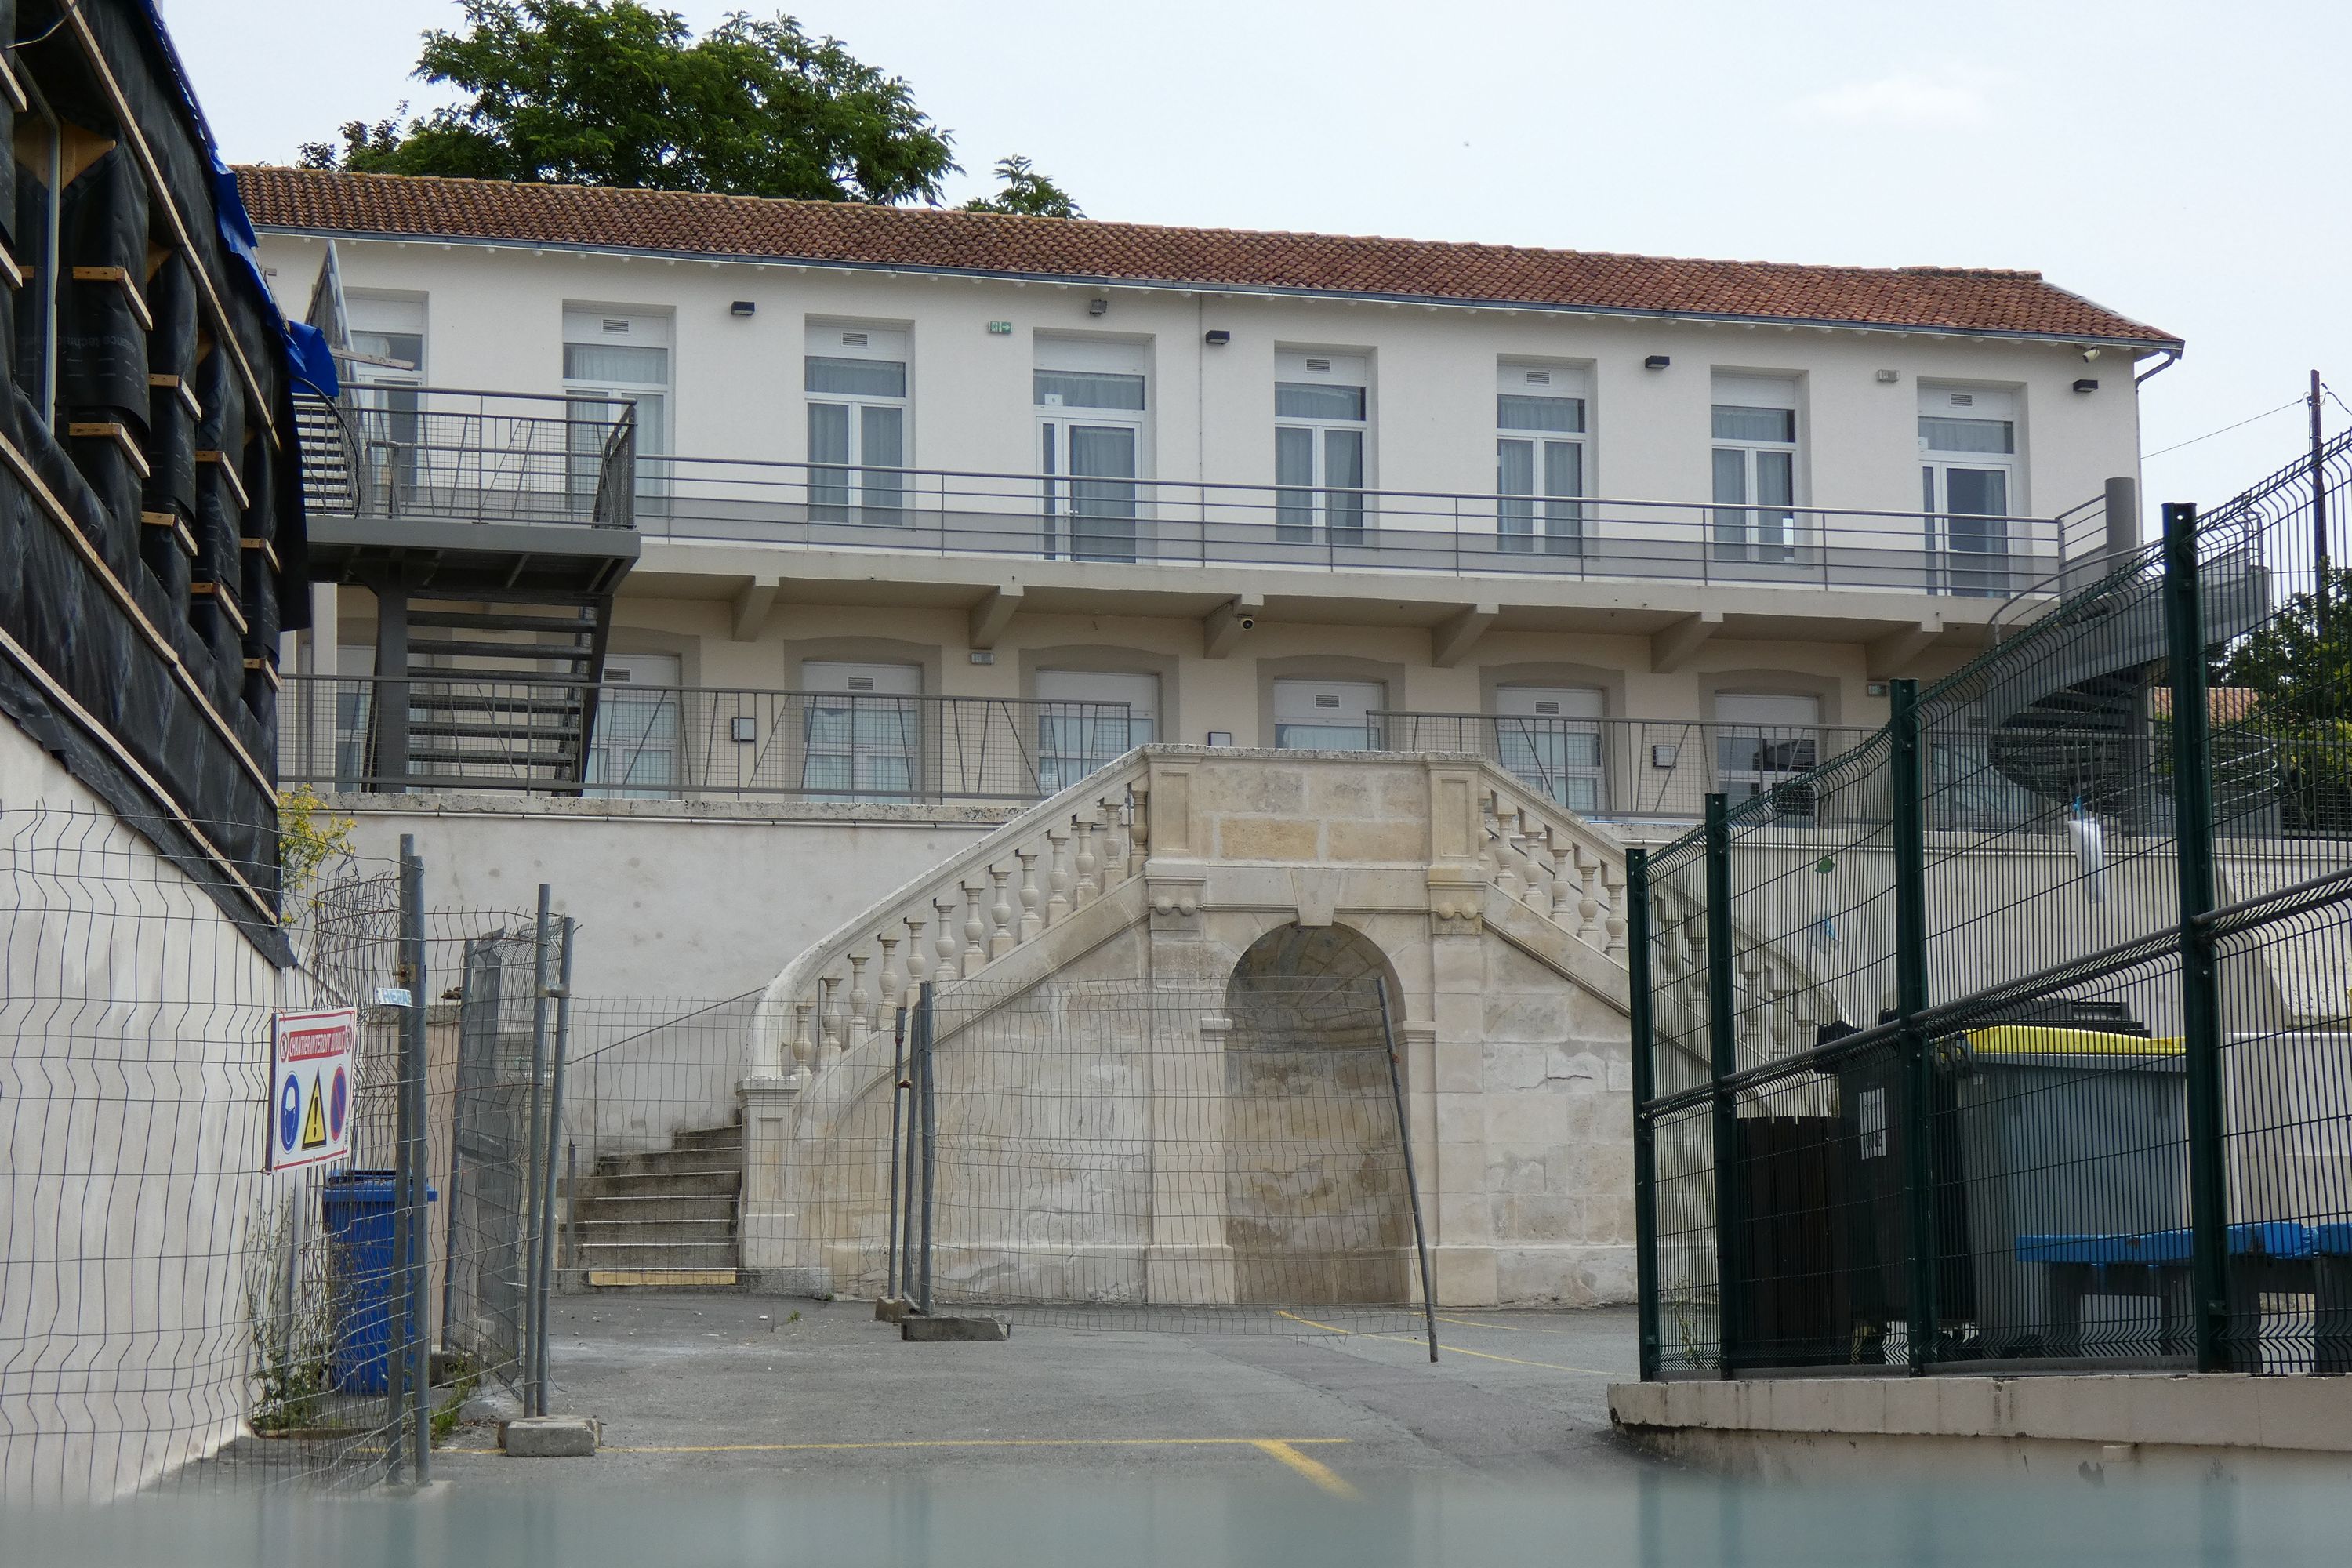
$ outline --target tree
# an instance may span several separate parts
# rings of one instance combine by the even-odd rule
[[[2352,570],[2335,572],[2313,592],[2292,595],[2263,624],[2230,647],[2221,663],[2221,680],[2252,692],[2252,710],[2242,724],[2231,726],[2271,749],[2284,786],[2283,802],[2288,828],[2336,833],[2352,832]]]
[[[908,83],[856,59],[836,38],[811,39],[789,15],[762,19],[735,12],[698,40],[681,16],[631,0],[464,0],[466,29],[426,33],[415,76],[467,90],[471,100],[418,121],[346,123],[341,144],[305,143],[301,162],[311,167],[867,202],[938,201],[941,177],[957,170],[950,137],[915,106]]]
[[[1063,218],[1080,218],[1085,216],[1072,198],[1049,177],[1036,171],[1028,157],[1016,155],[999,160],[993,172],[1005,187],[994,197],[976,197],[964,203],[961,210]]]

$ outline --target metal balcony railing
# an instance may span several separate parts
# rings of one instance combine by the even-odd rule
[[[1205,483],[1195,481],[849,467],[667,456],[649,459],[636,496],[639,530],[654,537],[755,542],[796,548],[1062,560],[1112,564],[1223,564],[1328,571],[1684,581],[1702,584],[1837,587],[2004,598],[2052,575],[2064,547],[2085,537],[2079,520],[1961,516],[1857,510]]]
[[[634,404],[624,401],[389,385],[354,385],[334,403],[307,398],[300,411],[305,499],[310,510],[327,515],[625,528],[632,526],[639,483]]]
[[[573,763],[583,686],[468,678],[460,669],[442,678],[288,677],[280,705],[280,781],[347,793],[446,789],[496,789],[622,798],[676,799],[787,798],[858,803],[1023,803],[1049,796],[1150,738],[1121,703],[651,687],[613,681],[597,688],[583,772]],[[377,701],[397,693],[417,730],[435,735],[435,758],[395,775],[375,772],[371,752]]]

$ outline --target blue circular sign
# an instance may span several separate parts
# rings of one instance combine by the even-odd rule
[[[338,1067],[334,1074],[329,1103],[329,1128],[331,1140],[339,1141],[342,1137],[348,1100],[346,1075],[343,1068]]]
[[[286,1079],[280,1099],[278,1126],[281,1148],[289,1151],[294,1149],[300,1131],[301,1096],[299,1079],[290,1073]]]

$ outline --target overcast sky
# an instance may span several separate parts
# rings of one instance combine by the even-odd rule
[[[1097,217],[1161,223],[1287,228],[1783,261],[2021,267],[2188,340],[2188,356],[2144,394],[2148,500],[2221,500],[2297,454],[2305,416],[2293,408],[2168,454],[2158,451],[2300,398],[2315,365],[2352,404],[2352,204],[2345,201],[2352,7],[2339,0],[2236,0],[2235,4],[1979,0],[1962,8],[1835,3],[1399,0],[1197,0],[1180,7],[1082,0],[810,0],[793,14],[908,83],[971,170],[948,193],[960,201],[1001,155],[1027,153]],[[421,31],[459,21],[454,0],[163,0],[164,13],[230,159],[285,162],[345,121],[446,101],[410,76]],[[705,27],[730,6],[693,0],[672,6]]]

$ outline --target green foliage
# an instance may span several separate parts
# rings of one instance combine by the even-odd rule
[[[1073,199],[1049,177],[1036,171],[1028,157],[1015,155],[1000,160],[993,170],[1004,187],[993,197],[971,199],[960,210],[1060,218],[1079,218],[1085,216]]]
[[[305,144],[301,161],[309,167],[881,203],[939,199],[940,178],[956,169],[949,137],[915,106],[908,83],[856,60],[836,38],[810,38],[789,15],[762,19],[734,12],[698,40],[681,16],[630,0],[464,0],[466,28],[426,33],[416,76],[467,90],[470,100],[418,121],[346,123],[341,151],[328,143]]]
[[[2227,650],[2219,671],[2219,681],[2253,693],[2250,714],[2231,728],[2264,743],[2275,755],[2288,828],[2332,833],[2352,831],[2352,570],[2332,573],[2326,587],[2327,614],[2323,632],[2320,598],[2314,592],[2293,595],[2273,616]]]
[[[337,818],[324,815],[324,803],[307,784],[279,793],[278,801],[281,920],[290,922],[299,917],[301,907],[300,898],[326,860],[352,854],[355,818]]]

